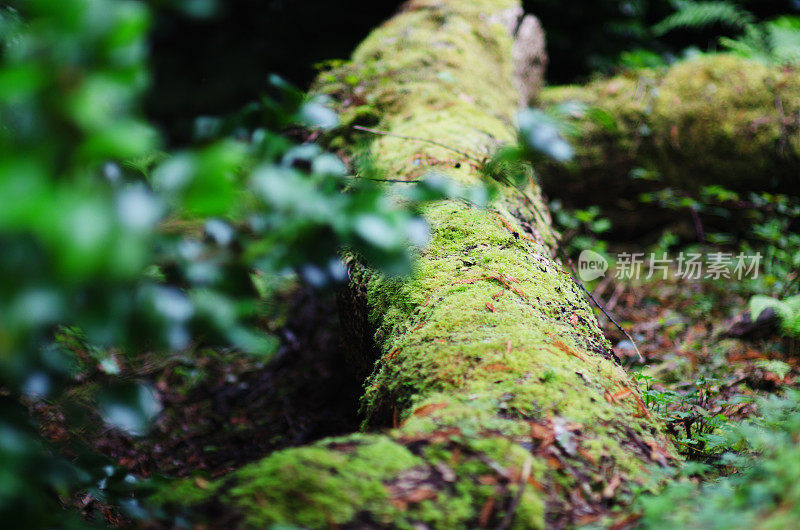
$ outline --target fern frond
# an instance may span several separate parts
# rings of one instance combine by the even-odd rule
[[[756,60],[766,64],[771,64],[773,61],[773,57],[771,41],[769,33],[765,31],[762,25],[753,25],[747,27],[743,35],[734,39],[720,36],[719,41],[720,45],[730,51],[743,57]]]
[[[800,17],[785,16],[768,22],[748,26],[743,35],[734,39],[723,37],[719,38],[721,45],[736,54],[772,65],[795,65],[800,64]]]
[[[773,58],[773,62],[783,65],[787,64],[792,65],[800,64],[800,17],[784,16],[767,23],[766,28],[769,35],[771,50]]]
[[[666,18],[653,27],[655,35],[661,35],[678,28],[700,29],[715,24],[723,24],[737,28],[744,29],[753,24],[755,19],[751,13],[727,1],[707,1],[709,2],[681,3],[679,10]]]

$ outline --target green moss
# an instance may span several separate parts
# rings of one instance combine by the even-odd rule
[[[412,278],[402,282],[372,275],[367,285],[372,320],[378,330],[375,338],[384,353],[367,385],[362,404],[367,426],[378,425],[395,416],[406,421],[400,432],[422,435],[453,428],[470,441],[491,432],[512,439],[526,435],[530,420],[557,416],[581,424],[589,455],[614,461],[622,473],[643,473],[642,458],[623,447],[620,424],[646,439],[658,430],[633,397],[610,404],[605,395],[635,386],[621,368],[608,359],[609,348],[583,295],[570,277],[550,257],[553,241],[548,215],[534,182],[524,193],[503,186],[491,212],[448,201],[429,207],[425,213],[433,229],[431,244],[421,252]],[[443,18],[432,20],[429,12],[415,10],[399,38],[391,24],[371,36],[356,52],[355,62],[375,69],[374,58],[402,57],[402,63],[385,65],[388,72],[414,72],[392,76],[391,91],[378,89],[385,114],[380,127],[397,134],[435,139],[480,159],[515,138],[510,120],[517,102],[510,84],[510,43],[502,29],[491,38],[474,30],[474,22],[446,10]],[[379,166],[391,176],[412,179],[432,167],[468,184],[482,177],[481,171],[462,157],[440,147],[386,135],[373,140],[371,154]],[[417,417],[412,411],[447,404],[428,415]],[[504,50],[483,61],[488,51]],[[441,43],[441,50],[428,46],[431,41]]]
[[[221,482],[212,482],[203,478],[189,478],[185,479],[171,480],[165,483],[154,493],[147,498],[148,502],[158,506],[167,506],[171,505],[186,506],[200,505],[212,499],[221,486]]]
[[[236,485],[227,493],[227,499],[245,514],[244,523],[249,527],[266,527],[272,524],[284,522],[315,528],[344,523],[353,519],[360,510],[370,511],[377,516],[394,514],[387,502],[389,495],[383,480],[421,464],[422,460],[414,456],[404,447],[385,438],[376,436],[354,436],[349,438],[328,440],[323,444],[281,451],[261,461],[243,468],[235,474]],[[332,445],[346,450],[332,450]]]
[[[733,189],[775,189],[785,193],[798,190],[796,175],[800,172],[800,143],[796,122],[790,123],[800,110],[800,76],[796,70],[769,68],[758,62],[731,55],[717,54],[684,61],[666,69],[637,71],[609,79],[603,79],[582,87],[557,87],[546,90],[542,97],[543,105],[550,106],[569,101],[579,101],[602,110],[603,119],[597,119],[598,113],[576,113],[573,118],[581,137],[576,164],[569,173],[553,165],[542,166],[539,173],[566,195],[596,194],[598,187],[607,197],[622,193],[631,184],[626,174],[636,166],[659,172],[662,183],[692,190],[707,183],[717,183]]]
[[[421,456],[414,455],[404,446],[385,437],[362,436],[326,440],[315,446],[278,452],[266,459],[241,469],[230,479],[235,483],[224,498],[244,514],[243,525],[250,528],[263,528],[274,524],[287,523],[312,528],[322,528],[358,520],[409,529],[420,523],[436,528],[461,528],[474,525],[485,502],[501,493],[496,487],[472,478],[480,476],[494,476],[497,472],[474,455],[483,455],[504,469],[520,469],[529,454],[505,438],[486,438],[472,442],[468,453],[454,462],[454,445],[449,442],[436,443],[426,446]],[[516,512],[516,528],[542,528],[544,507],[541,497],[531,488],[526,488]],[[432,491],[431,495],[414,497],[425,487]],[[518,486],[514,485],[504,494],[514,495]],[[531,475],[541,478],[540,468]]]
[[[494,215],[457,204],[441,204],[429,210],[429,217],[437,228],[429,248],[421,252],[414,279],[386,288],[386,281],[374,280],[370,284],[373,313],[386,356],[368,385],[364,408],[368,413],[384,401],[395,403],[413,395],[483,385],[481,365],[503,364],[507,370],[503,376],[509,381],[531,376],[539,377],[547,371],[555,376],[546,385],[531,379],[531,388],[542,388],[544,394],[556,396],[547,386],[574,387],[575,371],[582,370],[587,377],[616,377],[623,385],[624,372],[613,373],[615,367],[600,354],[610,348],[598,327],[590,309],[573,280],[548,258],[537,243],[514,237]],[[566,354],[564,349],[578,351],[576,355]],[[591,406],[581,415],[594,414]],[[584,404],[575,402],[576,411]]]

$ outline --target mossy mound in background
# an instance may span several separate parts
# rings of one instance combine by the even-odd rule
[[[669,186],[691,193],[705,185],[716,184],[735,191],[756,190],[798,195],[800,191],[800,73],[793,69],[770,68],[758,62],[726,54],[703,56],[678,63],[669,68],[640,70],[578,86],[553,87],[545,90],[541,98],[543,106],[564,116],[576,137],[577,157],[571,165],[539,164],[537,170],[546,193],[569,200],[577,206],[602,203],[628,209],[636,208],[637,194]]]

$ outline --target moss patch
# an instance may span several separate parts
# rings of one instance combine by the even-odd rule
[[[422,460],[410,453],[406,448],[381,437],[354,436],[349,438],[329,440],[324,444],[278,452],[269,458],[243,468],[235,474],[236,485],[229,491],[227,498],[244,514],[244,523],[249,527],[266,527],[274,523],[286,522],[314,528],[343,523],[354,519],[360,510],[368,511],[382,523],[390,523],[392,514],[388,490],[384,485],[384,479],[422,464]]]

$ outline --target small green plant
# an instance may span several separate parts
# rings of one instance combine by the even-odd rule
[[[656,34],[662,35],[675,29],[684,28],[698,29],[717,24],[721,24],[739,29],[743,29],[755,23],[755,17],[749,12],[731,2],[723,1],[714,1],[696,2],[689,0],[679,0],[672,3],[679,9],[652,28]]]
[[[754,364],[768,372],[771,372],[778,376],[780,379],[784,379],[791,371],[791,366],[784,362],[776,359],[759,359]]]
[[[756,295],[751,298],[749,304],[749,308],[752,320],[756,320],[765,310],[770,309],[774,310],[781,322],[781,326],[784,333],[796,338],[800,338],[800,295],[796,295],[785,298],[782,300],[761,295]]]
[[[689,390],[680,392],[658,385],[654,377],[639,372],[632,374],[642,393],[644,404],[668,426],[674,442],[688,458],[703,461],[720,454],[727,448],[726,441],[718,433],[726,427],[728,420],[724,415],[709,413],[720,391],[719,380],[702,375],[698,376]]]
[[[611,221],[602,215],[601,209],[597,206],[591,206],[585,209],[570,209],[565,207],[559,199],[555,199],[549,204],[558,227],[562,232],[562,243],[570,256],[576,256],[582,251],[588,249],[602,254],[608,251],[608,243],[600,237],[607,232],[611,229]]]
[[[770,21],[757,22],[753,14],[731,2],[725,1],[698,2],[681,0],[676,3],[679,10],[668,17],[652,28],[655,34],[661,35],[676,29],[700,29],[716,24],[724,25],[740,32],[737,38],[720,37],[719,42],[723,47],[737,54],[770,64],[787,65],[795,65],[800,63],[800,16],[783,16]]]
[[[758,257],[758,268],[738,288],[749,294],[757,293],[784,296],[795,292],[800,264],[800,236],[797,232],[797,220],[800,215],[800,203],[796,197],[764,192],[741,194],[727,189],[719,185],[709,185],[691,193],[673,188],[665,188],[640,195],[639,201],[686,214],[684,219],[692,223],[693,233],[689,240],[678,241],[673,234],[663,233],[661,242],[674,246],[681,242],[688,245],[699,244],[731,253]],[[655,250],[661,250],[662,245],[658,244]],[[715,227],[718,231],[711,231],[709,227]],[[736,223],[744,219],[748,223]]]
[[[800,394],[793,390],[784,397],[773,396],[758,401],[760,416],[757,420],[727,425],[720,435],[728,451],[719,459],[719,469],[726,475],[699,485],[689,470],[673,470],[670,474],[672,479],[666,487],[654,494],[640,497],[636,502],[636,507],[642,516],[638,526],[642,528],[710,528],[714,529],[777,528],[796,528],[800,522],[800,491],[797,487],[800,476],[800,451],[796,442],[800,434]]]
[[[791,213],[783,213],[777,211],[767,216],[762,217],[762,222],[756,223],[753,227],[754,239],[760,242],[751,246],[764,251],[763,263],[764,283],[761,292],[772,293],[776,294],[780,297],[796,291],[800,261],[800,235],[792,229],[794,216],[798,207],[796,205],[791,208]]]

